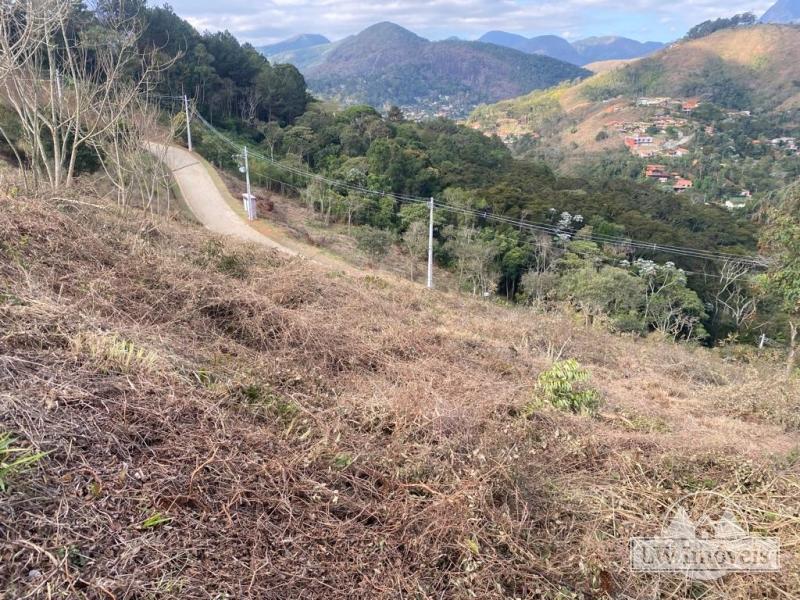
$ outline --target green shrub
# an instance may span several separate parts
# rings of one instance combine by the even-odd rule
[[[581,367],[579,363],[573,359],[555,363],[550,369],[541,373],[538,379],[536,389],[536,399],[530,403],[526,412],[530,414],[540,402],[547,403],[560,410],[568,411],[578,414],[595,414],[601,402],[600,393],[586,384],[590,376],[589,372]]]

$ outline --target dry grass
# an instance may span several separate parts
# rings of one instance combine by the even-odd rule
[[[566,314],[540,314],[438,293],[376,275],[354,277],[254,248],[213,241],[207,233],[179,222],[62,201],[1,198],[0,203],[0,428],[34,450],[50,453],[34,467],[14,476],[0,502],[0,598],[350,598],[791,598],[800,596],[796,550],[800,534],[797,421],[791,418],[800,389],[781,383],[779,366],[725,363],[707,351],[583,329]],[[782,538],[784,570],[776,575],[729,578],[718,584],[703,585],[630,573],[627,561],[628,537],[658,533],[667,507],[683,495],[700,490],[716,490],[742,506],[752,529]],[[541,410],[524,418],[539,373],[560,358],[575,358],[588,369],[605,402],[597,418]]]

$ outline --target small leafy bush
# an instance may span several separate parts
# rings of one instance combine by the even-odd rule
[[[601,400],[599,392],[587,385],[590,375],[588,371],[582,368],[576,360],[571,359],[555,363],[550,369],[541,373],[538,379],[536,389],[536,400],[528,406],[528,413],[532,412],[537,406],[537,401],[547,403],[560,410],[572,412],[578,414],[595,414],[600,406]]]

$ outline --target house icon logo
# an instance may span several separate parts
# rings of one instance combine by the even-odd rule
[[[632,538],[630,544],[631,571],[642,573],[680,574],[689,579],[701,581],[713,581],[734,573],[767,573],[780,571],[780,544],[777,538],[754,536],[742,525],[743,521],[729,502],[716,519],[706,514],[693,520],[685,506],[707,505],[707,502],[697,502],[698,498],[720,497],[716,494],[702,493],[688,496],[673,505],[668,512],[668,519],[660,534],[652,538]]]

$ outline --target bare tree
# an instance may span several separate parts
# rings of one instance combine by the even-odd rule
[[[92,141],[104,172],[116,191],[117,201],[120,206],[126,207],[138,201],[144,209],[159,212],[170,209],[170,192],[171,175],[166,166],[166,154],[175,135],[175,120],[171,120],[171,127],[165,127],[159,120],[159,110],[143,96],[139,100],[129,105],[124,116],[113,129],[109,129],[103,137]]]
[[[715,310],[731,317],[738,330],[754,317],[757,311],[757,297],[751,293],[749,287],[750,269],[742,263],[734,261],[725,261],[720,274],[720,287],[714,298]]]
[[[108,11],[85,22],[79,20],[88,18],[80,11],[81,3],[74,0],[16,0],[0,3],[0,89],[19,119],[33,170],[37,180],[45,180],[52,189],[72,186],[81,151],[100,146],[109,133],[115,131],[152,85],[158,72],[167,66],[156,62],[155,53],[141,53],[138,48],[140,20]]]
[[[428,248],[428,239],[429,235],[427,225],[420,221],[413,221],[410,225],[402,237],[403,244],[408,254],[410,269],[410,277],[412,281],[416,281],[416,264],[427,254]]]
[[[496,264],[498,253],[497,245],[493,242],[486,241],[480,238],[476,229],[470,227],[456,228],[448,227],[444,233],[448,239],[446,246],[456,259],[459,273],[459,285],[466,283],[471,285],[473,295],[488,296],[496,285],[496,280],[499,275]]]

